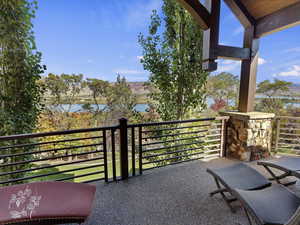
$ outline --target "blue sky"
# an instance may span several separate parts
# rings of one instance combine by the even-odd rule
[[[150,14],[153,9],[160,11],[162,0],[38,0],[39,6],[34,23],[34,28],[38,50],[43,53],[43,63],[47,65],[47,73],[81,73],[88,77],[98,78],[111,81],[115,80],[117,72],[131,81],[146,81],[149,73],[145,71],[140,63],[141,49],[137,41],[137,37],[140,32],[146,34],[149,23]],[[261,38],[260,61],[257,78],[258,82],[263,80],[276,78],[300,83],[300,25],[292,28]],[[242,27],[226,5],[222,4],[220,43],[225,45],[242,46],[242,37],[243,31]],[[224,71],[239,75],[240,65],[237,61],[220,60],[218,72]]]

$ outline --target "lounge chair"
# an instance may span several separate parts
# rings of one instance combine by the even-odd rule
[[[213,176],[217,186],[217,190],[210,193],[211,197],[215,194],[220,193],[224,200],[231,210],[233,212],[235,212],[231,204],[233,202],[237,200],[232,193],[232,189],[251,190],[257,190],[265,188],[271,185],[270,181],[269,181],[257,171],[249,166],[243,163],[238,163],[224,168],[214,169],[207,169],[207,172]],[[225,194],[227,191],[230,195],[231,193],[231,197],[227,197]]]
[[[0,187],[0,225],[41,225],[48,224],[83,223],[90,214],[95,191],[95,186],[83,184],[64,182],[38,182],[36,183],[24,184],[5,187]]]
[[[271,187],[260,190],[254,190],[250,191],[237,189],[232,190],[233,195],[240,201],[244,209],[248,219],[249,223],[252,224],[251,217],[259,225],[300,225],[300,198],[284,186],[279,184],[273,184]]]
[[[295,184],[296,181],[294,181],[286,183],[282,183],[281,180],[289,176],[293,176],[300,177],[300,158],[298,157],[284,157],[276,159],[265,161],[259,161],[257,164],[262,166],[269,172],[272,177],[270,180],[275,180],[277,183],[282,184],[286,186],[290,185]],[[276,169],[282,171],[282,175],[276,175],[272,169]]]

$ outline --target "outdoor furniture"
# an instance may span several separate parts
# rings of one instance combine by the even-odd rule
[[[251,190],[255,190],[262,189],[271,185],[271,184],[267,179],[254,169],[247,165],[243,163],[238,163],[224,168],[214,169],[207,169],[207,172],[211,174],[214,178],[218,189],[210,193],[211,197],[215,194],[220,193],[224,200],[231,210],[232,212],[236,212],[231,205],[231,202],[238,200],[232,194],[232,189]],[[231,197],[227,197],[225,194],[227,191],[230,195],[231,193]]]
[[[95,192],[95,186],[83,184],[64,182],[36,182],[38,183],[33,183],[10,186],[0,188],[0,224],[2,225],[6,224],[15,225],[42,225],[47,224],[80,223],[84,222],[89,215],[90,214]]]
[[[278,183],[286,186],[290,185],[295,184],[296,181],[289,182],[283,184],[281,180],[289,176],[295,176],[299,178],[300,178],[300,158],[298,157],[283,157],[277,159],[265,161],[259,161],[257,164],[262,166],[269,172],[272,177],[270,180],[274,180]],[[270,168],[279,170],[283,172],[281,175],[276,175]]]
[[[279,184],[274,184],[270,187],[262,190],[252,190],[252,191],[236,189],[232,190],[234,195],[241,203],[244,209],[248,219],[249,223],[252,224],[251,217],[253,218],[257,225],[300,225],[300,198],[284,186]]]

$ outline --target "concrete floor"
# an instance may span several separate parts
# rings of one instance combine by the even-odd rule
[[[227,225],[248,224],[247,220],[238,203],[234,203],[237,209],[237,213],[233,214],[222,200],[220,196],[209,197],[209,192],[215,189],[215,184],[211,176],[206,172],[206,168],[211,167],[222,167],[236,162],[225,159],[216,159],[208,162],[198,161],[152,170],[141,176],[134,177],[126,181],[122,181],[108,184],[102,183],[97,183],[97,188],[96,197],[92,213],[85,225],[179,225],[203,225]],[[263,169],[256,166],[254,162],[250,164],[262,172],[267,175]],[[300,186],[296,184],[292,188],[296,191],[300,190]]]

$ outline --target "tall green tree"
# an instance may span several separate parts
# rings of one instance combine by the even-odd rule
[[[266,112],[270,112],[278,114],[281,113],[284,107],[284,100],[279,97],[286,96],[287,96],[292,93],[290,93],[290,88],[292,84],[293,83],[277,79],[273,79],[275,80],[272,82],[268,80],[265,80],[258,84],[257,93],[262,94],[263,96],[260,100],[256,106],[256,109],[259,110]]]
[[[214,100],[214,104],[221,103],[219,102],[224,102],[225,106],[228,110],[232,105],[235,109],[237,106],[237,102],[239,86],[239,81],[238,77],[230,73],[222,72],[222,73],[215,75],[213,75],[208,78],[207,87],[208,96]]]
[[[24,0],[0,0],[0,88],[0,135],[8,135],[32,132],[35,127],[42,105],[41,106],[42,87],[36,84],[39,79],[45,68],[41,64],[41,53],[36,50],[32,23],[37,5],[36,1],[32,2]]]
[[[155,10],[151,17],[151,23],[149,27],[149,34],[146,36],[139,34],[139,42],[143,50],[143,57],[141,61],[146,71],[147,69],[150,73],[149,83],[155,90],[149,95],[154,102],[154,105],[162,120],[182,119],[186,117],[189,111],[199,110],[205,107],[205,85],[208,74],[202,70],[202,31],[192,18],[189,13],[185,10],[174,0],[163,0],[163,17],[160,17]]]
[[[74,105],[78,99],[81,91],[85,87],[85,83],[83,81],[83,74],[66,74],[56,75],[51,73],[43,79],[43,85],[46,90],[46,105],[45,110],[53,126],[60,130],[67,130],[73,127],[74,123],[76,123],[76,119],[73,118],[72,115]]]
[[[36,127],[38,116],[42,108],[41,99],[43,88],[37,84],[40,79],[40,74],[44,72],[45,67],[41,65],[41,53],[36,50],[32,23],[37,5],[35,1],[17,0],[0,0],[0,125],[0,136],[27,133],[31,133]],[[22,153],[26,151],[31,151],[30,147],[22,148],[11,148],[4,154],[12,154],[18,155],[0,159],[1,163],[5,164],[29,160],[33,158],[33,155],[19,156],[18,153]],[[2,167],[0,172],[10,172],[29,168],[32,164],[26,163]],[[3,180],[11,180],[22,177],[26,174],[23,173],[17,173],[2,177]],[[30,140],[15,140],[8,143],[1,142],[1,146],[12,144],[16,145],[30,142]]]

